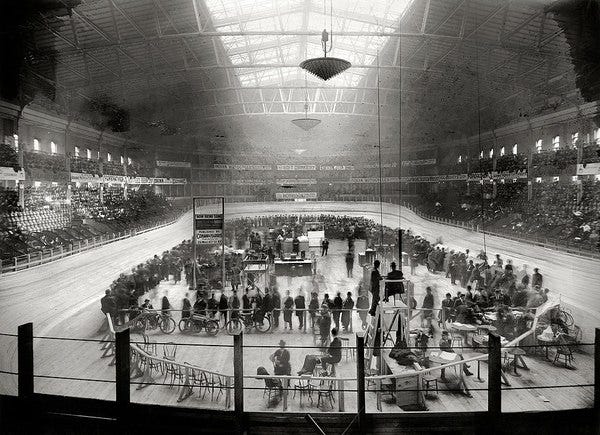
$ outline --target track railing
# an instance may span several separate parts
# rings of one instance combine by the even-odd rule
[[[592,250],[593,248],[586,249],[584,246],[572,244],[567,242],[560,242],[546,238],[537,237],[517,236],[513,233],[508,231],[490,231],[486,230],[485,234],[528,244],[532,244],[559,251],[590,258],[600,259],[600,252]],[[451,219],[432,216],[422,212],[416,207],[408,203],[403,203],[402,205],[412,211],[420,217],[428,221],[438,223],[476,232],[482,232],[479,226],[471,222],[467,222]]]
[[[126,231],[108,234],[103,234],[87,239],[73,241],[67,245],[60,245],[57,247],[33,252],[26,255],[18,256],[8,260],[0,260],[0,273],[14,272],[34,267],[54,261],[69,256],[90,250],[114,242],[128,238],[170,225],[177,221],[186,212],[183,212],[176,217],[171,219],[167,219],[148,225],[135,227]]]

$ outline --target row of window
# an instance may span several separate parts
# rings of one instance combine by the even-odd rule
[[[50,151],[53,155],[58,153],[57,145],[54,141],[50,141]],[[39,139],[35,138],[33,140],[33,147],[34,151],[41,151]],[[74,156],[78,158],[82,156],[80,147],[76,146],[74,148]],[[19,144],[19,138],[17,134],[14,134],[13,137],[14,141],[15,149],[18,150]],[[85,156],[88,160],[92,158],[92,149],[86,148],[85,152]],[[107,162],[112,162],[113,160],[111,152],[107,152]],[[120,159],[120,163],[122,166],[125,162],[125,159],[121,154]],[[129,156],[127,159],[127,164],[130,165],[132,164],[132,160]],[[96,159],[100,159],[100,151],[96,151]]]
[[[576,132],[571,134],[571,145],[575,148],[577,148],[577,145],[580,138],[580,132]],[[558,135],[552,138],[552,150],[556,151],[560,149],[560,137]],[[600,128],[596,128],[593,133],[593,141],[600,145]],[[535,149],[537,153],[541,153],[543,149],[543,139],[538,139],[535,144]],[[515,143],[512,147],[512,154],[517,156],[518,152],[518,144]],[[500,147],[500,156],[506,155],[506,147]],[[494,150],[493,148],[488,151],[489,158],[493,158],[494,154]],[[458,163],[462,163],[465,159],[465,157],[459,154],[458,159]],[[484,158],[484,153],[483,149],[480,153],[479,158],[482,159]]]

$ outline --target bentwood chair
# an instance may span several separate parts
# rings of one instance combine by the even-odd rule
[[[317,393],[318,397],[317,404],[318,408],[321,404],[322,400],[324,404],[328,400],[331,407],[333,410],[335,400],[334,393],[334,386],[335,378],[330,378],[332,379],[322,380],[317,388]]]

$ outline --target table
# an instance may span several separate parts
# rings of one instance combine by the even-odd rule
[[[549,354],[548,349],[550,346],[555,344],[555,340],[553,336],[553,338],[546,338],[548,337],[541,335],[536,336],[537,340],[543,343],[542,346],[545,347],[545,357],[547,360],[551,360],[549,358]]]
[[[513,359],[512,363],[514,366],[514,376],[520,377],[521,375],[517,372],[517,367],[520,367],[526,370],[530,370],[529,369],[524,360],[523,357],[526,353],[523,349],[517,348],[509,348],[506,353],[512,355],[513,355]],[[518,365],[519,362],[521,362],[521,366]]]
[[[430,362],[434,362],[443,365],[462,361],[462,356],[459,354],[451,352],[447,352],[442,350],[433,350],[428,352],[428,357]],[[464,379],[463,368],[463,364],[458,365],[459,371],[457,389],[464,391],[467,396],[471,396],[469,390]]]
[[[464,337],[464,344],[466,345],[468,342],[468,333],[471,332],[475,332],[477,329],[476,325],[457,323],[459,322],[453,322],[455,323],[450,323],[450,328],[455,330],[459,332],[460,335]]]
[[[386,350],[382,352],[383,361],[387,367],[387,372],[396,375],[404,374],[409,376],[395,379],[396,403],[399,407],[406,406],[423,405],[425,402],[421,386],[421,378],[422,376],[418,370],[401,365],[389,356],[390,351]],[[378,410],[380,407],[380,394],[378,391]]]

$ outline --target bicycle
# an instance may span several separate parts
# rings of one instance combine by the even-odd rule
[[[148,330],[160,329],[163,333],[170,334],[175,330],[176,324],[169,314],[162,314],[149,312],[138,315],[134,321],[133,327],[144,332]]]
[[[241,312],[240,317],[232,319],[227,322],[225,327],[227,332],[230,334],[237,334],[243,330],[247,333],[251,332],[254,327],[259,333],[267,333],[271,328],[271,313],[266,313],[260,320],[257,312],[249,313]]]
[[[189,317],[181,319],[178,326],[180,331],[185,333],[186,332],[199,333],[204,329],[209,336],[216,336],[219,331],[219,322],[203,315],[196,314]]]

